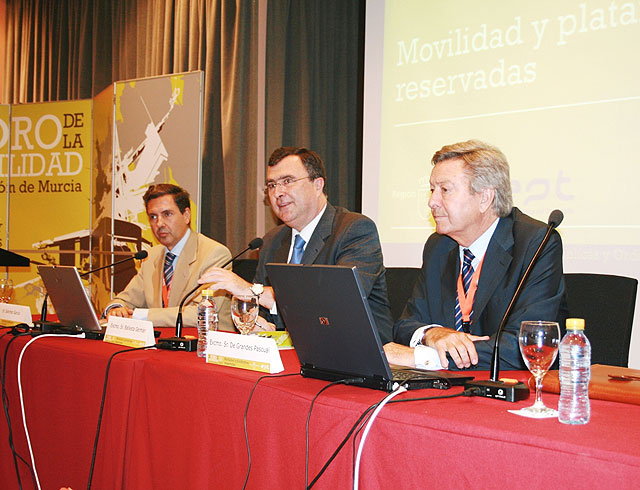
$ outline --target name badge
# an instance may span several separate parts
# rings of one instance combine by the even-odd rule
[[[122,345],[134,348],[155,345],[155,339],[153,329],[153,325],[151,321],[120,317],[110,316],[108,322],[104,338],[104,342]]]
[[[4,324],[11,326],[16,324],[25,323],[30,326],[32,326],[32,316],[30,308],[26,306],[7,303],[0,303],[0,320]]]
[[[212,331],[207,334],[206,362],[215,364],[274,374],[283,371],[284,369],[276,341],[272,338],[267,338],[251,335],[239,335],[226,332]]]

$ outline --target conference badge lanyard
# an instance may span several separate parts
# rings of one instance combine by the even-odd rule
[[[474,272],[468,292],[465,295],[462,279],[462,273],[458,274],[457,289],[458,299],[462,316],[463,331],[469,333],[471,329],[471,321],[470,316],[473,309],[473,304],[475,296],[484,259],[484,255],[477,268]]]
[[[163,307],[167,307],[168,303],[168,298],[173,281],[170,282],[172,283],[168,286],[167,287],[165,279],[163,276],[162,283],[162,297]]]

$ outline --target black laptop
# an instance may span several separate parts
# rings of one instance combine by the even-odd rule
[[[347,379],[353,384],[391,392],[398,384],[405,384],[408,389],[435,388],[446,389],[455,385],[461,385],[474,378],[467,375],[410,369],[391,369],[386,358],[356,267],[323,265],[277,264],[266,264],[269,280],[275,291],[278,313],[282,316],[301,364],[301,372],[303,376],[332,381]]]
[[[54,306],[61,325],[77,331],[92,332],[101,332],[101,326],[93,306],[76,268],[72,266],[55,266],[39,265],[38,270],[48,294]]]

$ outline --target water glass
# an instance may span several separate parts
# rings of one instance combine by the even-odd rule
[[[522,321],[518,340],[521,353],[527,367],[534,377],[536,384],[536,396],[534,405],[523,409],[533,417],[542,417],[557,416],[557,411],[545,406],[541,399],[542,387],[542,380],[557,356],[560,339],[560,330],[557,322],[539,321]]]
[[[13,294],[14,289],[12,280],[8,278],[0,278],[0,303],[9,303]]]
[[[247,335],[253,328],[257,319],[259,311],[258,297],[254,295],[248,295],[244,296],[233,296],[231,303],[231,309],[232,319],[236,327],[242,335]]]

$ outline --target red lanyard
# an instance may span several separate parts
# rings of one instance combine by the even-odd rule
[[[484,255],[476,270],[474,271],[469,289],[465,295],[462,279],[462,272],[458,275],[457,288],[458,299],[462,316],[463,322],[470,322],[470,315],[473,309],[473,303],[484,259]]]
[[[162,299],[163,307],[167,307],[168,305],[168,298],[173,281],[171,281],[171,284],[167,287],[165,280],[163,276],[162,283]]]

